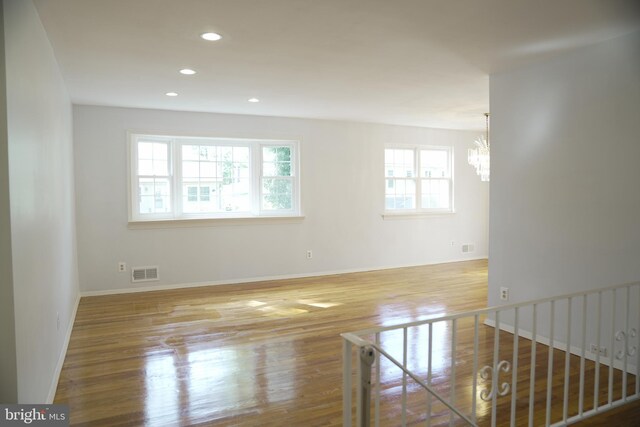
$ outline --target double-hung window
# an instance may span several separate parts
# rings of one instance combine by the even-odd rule
[[[385,211],[389,213],[440,213],[453,212],[453,152],[451,147],[411,146],[386,146],[384,155],[385,169]]]
[[[300,216],[299,164],[298,141],[279,140],[233,139],[130,134],[130,220],[135,221],[208,218],[227,218]]]

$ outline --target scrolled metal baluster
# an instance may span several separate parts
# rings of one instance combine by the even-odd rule
[[[623,331],[618,331],[615,336],[616,341],[621,341],[624,347],[616,353],[616,359],[622,360],[626,351],[627,356],[632,356],[636,354],[637,348],[636,346],[632,346],[628,344],[629,338],[634,338],[637,336],[637,332],[635,328],[632,328],[628,334]]]
[[[488,365],[483,367],[480,371],[480,375],[481,379],[485,381],[489,381],[492,373],[494,369]],[[485,389],[481,391],[480,396],[481,400],[488,401],[492,399],[494,391],[490,388],[491,389]]]
[[[506,360],[502,360],[497,366],[495,373],[493,367],[487,365],[482,368],[479,373],[481,378],[485,381],[489,381],[492,375],[498,375],[498,380],[499,378],[500,371],[507,373],[510,371],[511,366],[510,362]],[[498,396],[504,396],[509,393],[510,386],[507,382],[503,382],[499,387],[499,390],[494,390],[493,387],[486,389],[482,390],[480,394],[480,398],[484,401],[490,401],[493,397],[496,392]]]

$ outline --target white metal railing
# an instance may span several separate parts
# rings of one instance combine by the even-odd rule
[[[497,425],[559,426],[571,424],[640,398],[640,381],[637,376],[640,365],[640,282],[438,317],[393,326],[381,327],[343,334],[343,426],[352,426],[354,413],[357,426],[382,425]],[[355,382],[352,363],[355,355],[356,365]],[[355,406],[352,398],[355,386]]]

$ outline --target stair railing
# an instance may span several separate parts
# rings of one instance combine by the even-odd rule
[[[640,382],[637,375],[640,364],[640,282],[627,284],[456,314],[436,316],[430,319],[342,334],[343,340],[343,426],[352,426],[354,405],[356,426],[396,424],[452,425],[535,425],[556,426],[567,425],[604,412],[640,398]],[[355,377],[351,364],[356,361]]]

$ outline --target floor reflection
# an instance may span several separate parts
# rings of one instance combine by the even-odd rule
[[[145,360],[145,384],[144,393],[146,398],[144,399],[145,407],[145,419],[150,420],[158,418],[164,419],[169,425],[178,423],[180,414],[179,407],[179,398],[180,390],[175,360],[175,352],[149,357]]]
[[[174,351],[148,357],[145,362],[145,420],[160,420],[167,425],[179,424],[181,416],[189,419],[203,421],[224,417],[261,405],[289,401],[294,398],[296,391],[294,379],[295,375],[295,350],[292,342],[283,342],[276,345],[246,346],[233,346],[225,348],[207,348],[191,349],[187,347],[180,349],[181,357]]]
[[[429,344],[429,325],[424,325],[407,329],[407,366],[413,372],[426,374],[428,372],[429,358],[428,348]],[[449,344],[451,337],[450,328],[448,322],[435,322],[432,327],[432,338],[431,367],[433,375],[450,367],[451,361],[451,354]],[[380,339],[381,347],[400,363],[404,361],[404,333],[402,329],[380,333]],[[382,380],[390,380],[402,375],[400,370],[391,362],[383,357],[381,366]]]
[[[230,348],[215,348],[190,351],[187,356],[187,363],[188,373],[185,378],[183,385],[188,397],[185,401],[187,408],[187,415],[191,418],[200,418],[213,412],[228,411],[244,405],[252,405],[256,403],[255,389],[252,378],[255,374],[255,357],[245,349],[234,347]]]

